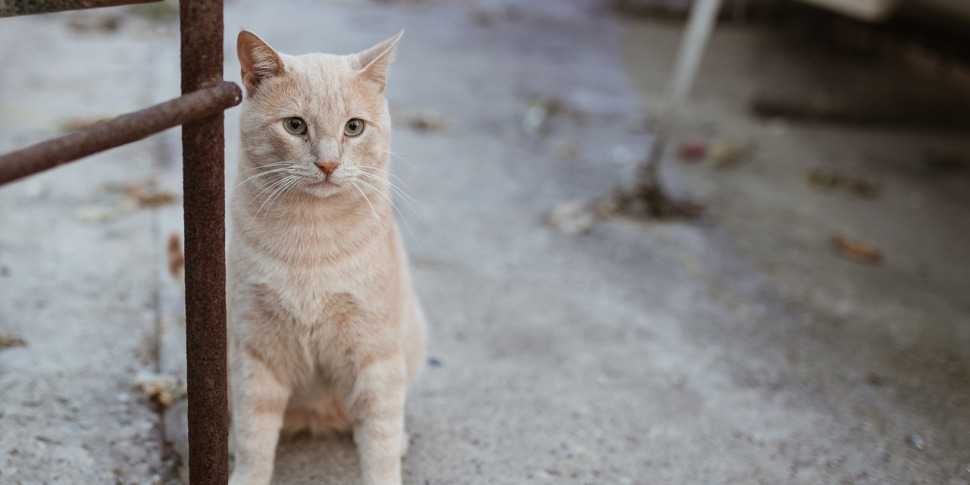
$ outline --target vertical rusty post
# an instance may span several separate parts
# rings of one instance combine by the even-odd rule
[[[224,129],[224,114],[215,115],[185,124],[182,129],[185,250],[187,371],[190,481],[193,485],[226,485],[228,478],[228,428],[226,366]],[[180,4],[182,94],[221,82],[223,73],[223,0],[182,0]]]

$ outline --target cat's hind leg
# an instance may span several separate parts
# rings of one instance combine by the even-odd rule
[[[288,386],[280,383],[264,363],[258,359],[247,355],[236,359],[230,373],[231,429],[234,453],[234,467],[229,481],[229,485],[269,485],[272,475],[276,448],[283,421],[284,414],[291,390]]]

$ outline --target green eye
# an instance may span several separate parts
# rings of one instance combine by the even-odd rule
[[[297,117],[291,117],[283,120],[283,125],[287,132],[294,135],[302,135],[306,134],[307,130],[307,125],[305,121],[301,118]]]
[[[347,122],[344,128],[344,133],[346,136],[353,137],[357,136],[363,131],[364,127],[364,121],[356,118],[354,118]]]

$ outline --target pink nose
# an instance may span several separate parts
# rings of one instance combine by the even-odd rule
[[[339,162],[328,161],[328,162],[319,161],[315,163],[325,174],[328,179],[339,166]]]

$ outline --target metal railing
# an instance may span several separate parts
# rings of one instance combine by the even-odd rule
[[[224,172],[224,110],[241,103],[242,93],[236,84],[223,81],[223,0],[182,0],[180,4],[181,58],[181,97],[97,124],[91,127],[0,156],[0,186],[92,154],[129,143],[178,125],[182,125],[186,311],[186,346],[188,401],[189,477],[193,485],[222,485],[228,481],[228,425],[226,379],[225,235]],[[8,0],[0,3],[0,17],[152,2],[158,0]]]

